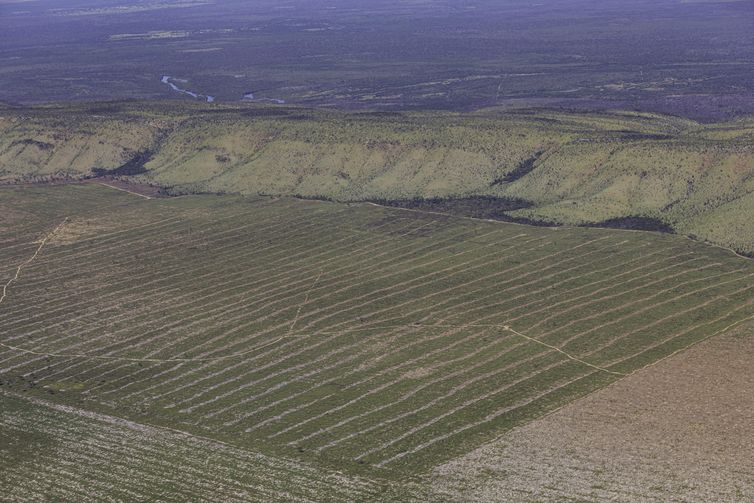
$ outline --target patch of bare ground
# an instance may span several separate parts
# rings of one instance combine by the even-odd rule
[[[711,339],[671,358],[659,362],[565,407],[550,415],[511,432],[497,440],[435,469],[430,477],[438,498],[460,501],[684,501],[697,502],[720,501],[754,501],[754,330],[754,324],[748,324],[728,334]]]
[[[103,233],[115,231],[118,227],[118,222],[114,221],[107,222],[100,218],[80,218],[70,221],[64,226],[53,236],[49,240],[49,245],[69,245],[84,239],[91,238]]]

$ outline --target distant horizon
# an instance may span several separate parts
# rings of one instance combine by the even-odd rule
[[[589,110],[624,109],[663,113],[711,122],[754,114],[754,69],[746,62],[754,59],[754,1],[637,0],[632,2],[580,0],[530,2],[493,0],[402,2],[397,0],[257,1],[210,2],[203,0],[153,2],[88,0],[0,2],[0,102],[23,104],[130,99],[201,99],[223,103],[250,101],[351,109],[472,110],[492,106]],[[179,92],[160,81],[166,74],[183,82]]]

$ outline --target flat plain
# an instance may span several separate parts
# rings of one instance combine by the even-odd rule
[[[673,235],[588,228],[541,228],[419,212],[360,203],[346,204],[273,197],[195,196],[151,199],[91,183],[44,187],[17,187],[0,189],[3,297],[0,307],[0,384],[13,415],[33,414],[21,404],[32,398],[50,403],[37,426],[17,419],[23,435],[47,429],[44,414],[60,414],[63,406],[109,418],[119,418],[147,428],[167,428],[266,458],[349,477],[356,491],[375,483],[382,498],[395,483],[416,492],[430,470],[499,436],[689,346],[740,325],[754,316],[754,265],[730,252]]]
[[[252,8],[245,0],[196,0],[124,1],[117,4],[102,0],[39,0],[31,2],[0,1],[0,101],[13,104],[140,99],[206,100],[211,95],[217,104],[245,101],[382,110],[466,110],[492,106],[513,108],[554,107],[585,110],[636,109],[712,121],[744,116],[754,112],[754,80],[750,62],[754,54],[754,5],[751,1],[619,0],[567,0],[548,3],[512,0],[420,1],[386,0],[256,0]],[[165,76],[195,96],[177,91],[162,81]]]

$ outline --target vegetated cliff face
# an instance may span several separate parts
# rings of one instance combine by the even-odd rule
[[[85,106],[0,111],[0,181],[38,181],[61,177],[84,177],[109,171],[168,187],[177,192],[221,192],[292,195],[329,198],[342,201],[491,196],[526,200],[533,204],[507,213],[510,217],[568,224],[582,224],[632,218],[655,219],[679,231],[745,252],[754,251],[754,226],[749,220],[754,201],[754,121],[703,126],[681,119],[634,113],[591,114],[537,113],[502,113],[492,110],[466,115],[446,113],[352,113],[280,107],[214,107],[168,103],[131,103],[93,111]]]

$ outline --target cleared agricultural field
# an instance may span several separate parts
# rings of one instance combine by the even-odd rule
[[[288,199],[199,196],[150,200],[92,184],[0,190],[0,233],[3,283],[10,282],[0,308],[0,377],[2,389],[144,424],[174,428],[262,454],[376,479],[393,480],[420,474],[499,435],[681,349],[754,316],[754,264],[731,253],[674,236],[596,229],[536,228],[356,204],[349,205]]]
[[[213,501],[236,502],[263,501],[370,501],[391,489],[369,480],[316,469],[293,461],[265,456],[218,442],[139,424],[106,415],[91,413],[70,407],[0,395],[3,411],[0,417],[0,451],[3,461],[3,472],[0,478],[4,501]],[[390,494],[410,501],[410,495],[403,491]]]
[[[523,501],[636,502],[754,502],[754,396],[754,367],[754,324],[748,323],[643,370],[511,432],[471,452],[433,470],[431,486],[444,495],[439,499],[459,502]]]

